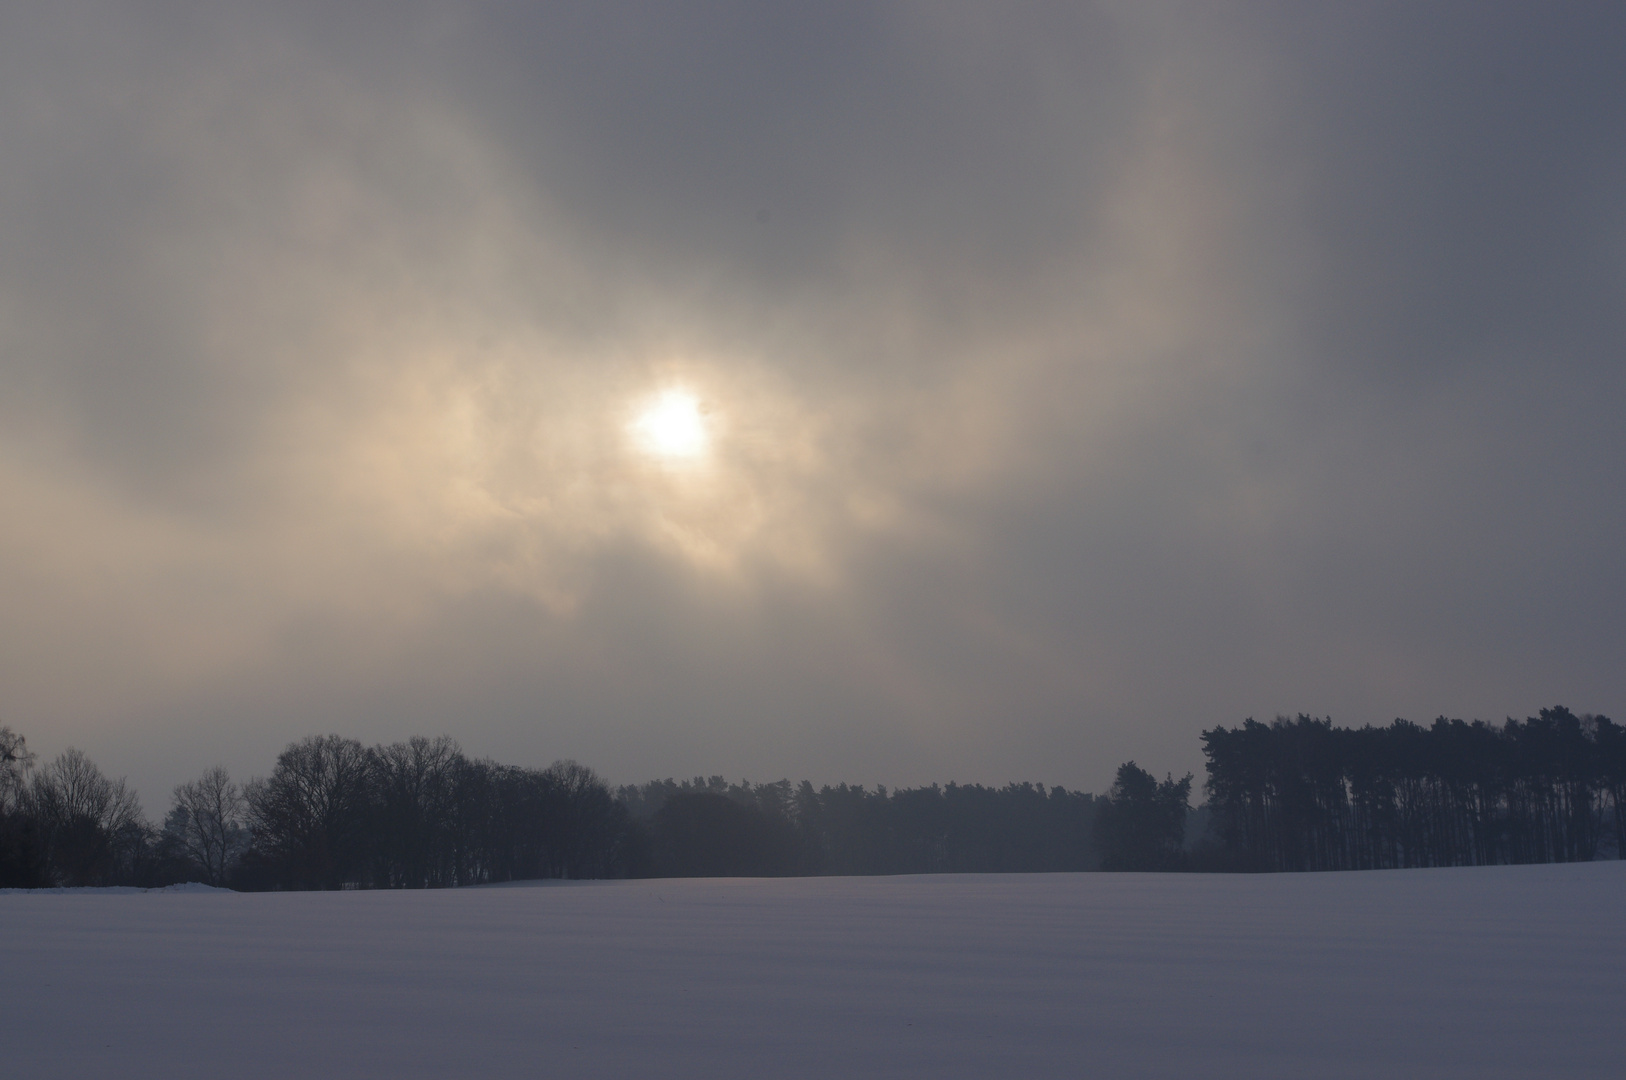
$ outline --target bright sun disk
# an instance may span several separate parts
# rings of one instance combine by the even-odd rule
[[[641,449],[655,456],[670,459],[694,459],[702,455],[707,445],[707,434],[699,403],[691,393],[673,389],[662,394],[640,413],[632,424],[632,432]]]

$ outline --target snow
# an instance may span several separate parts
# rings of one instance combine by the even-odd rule
[[[291,894],[6,895],[0,904],[0,1074],[33,1077],[471,1077],[475,1076],[666,1077],[1618,1077],[1625,1072],[1618,1035],[1626,1005],[1626,862],[1575,865],[1262,876],[1104,874],[603,882],[529,888]]]
[[[196,882],[191,882],[152,888],[142,888],[129,886],[79,887],[64,887],[33,889],[23,889],[9,888],[0,889],[0,895],[29,894],[37,895],[52,894],[56,895],[174,893],[230,892],[231,890]]]

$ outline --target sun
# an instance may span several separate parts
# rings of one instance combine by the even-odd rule
[[[651,456],[671,461],[692,461],[703,457],[709,444],[709,437],[699,401],[693,394],[683,390],[668,390],[654,399],[636,416],[631,425],[631,432],[638,447]]]

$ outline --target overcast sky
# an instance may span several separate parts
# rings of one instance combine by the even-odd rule
[[[1302,711],[1353,724],[1524,716],[1552,703],[1623,717],[1626,701],[1626,5],[1597,4],[849,3],[7,3],[0,15],[0,717],[45,757],[77,744],[162,814],[170,787],[219,761],[246,779],[295,737],[333,731],[373,742],[447,732],[471,753],[529,765],[573,756],[617,782],[699,774],[895,784],[1032,780],[1102,791],[1120,761],[1201,777],[1200,730]]]

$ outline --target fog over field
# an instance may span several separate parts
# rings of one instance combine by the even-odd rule
[[[46,760],[77,745],[159,812],[172,786],[219,762],[247,779],[300,736],[337,731],[371,744],[445,732],[473,755],[535,766],[574,757],[619,783],[699,775],[898,785],[1029,780],[1100,792],[1130,757],[1159,773],[1200,771],[1199,729],[1304,712],[1351,724],[1529,716],[1547,705],[1623,716],[1626,337],[1626,8],[1614,3],[601,3],[0,2],[0,717]]]
[[[6,974],[0,985],[7,1073],[46,1080],[101,1076],[169,1079],[319,1075],[405,1080],[416,1077],[523,1075],[590,1077],[1205,1077],[1223,1080],[1330,1078],[1606,1078],[1620,1075],[1619,1022],[1626,1009],[1625,863],[1262,876],[1087,874],[608,882],[406,892],[0,896]]]

